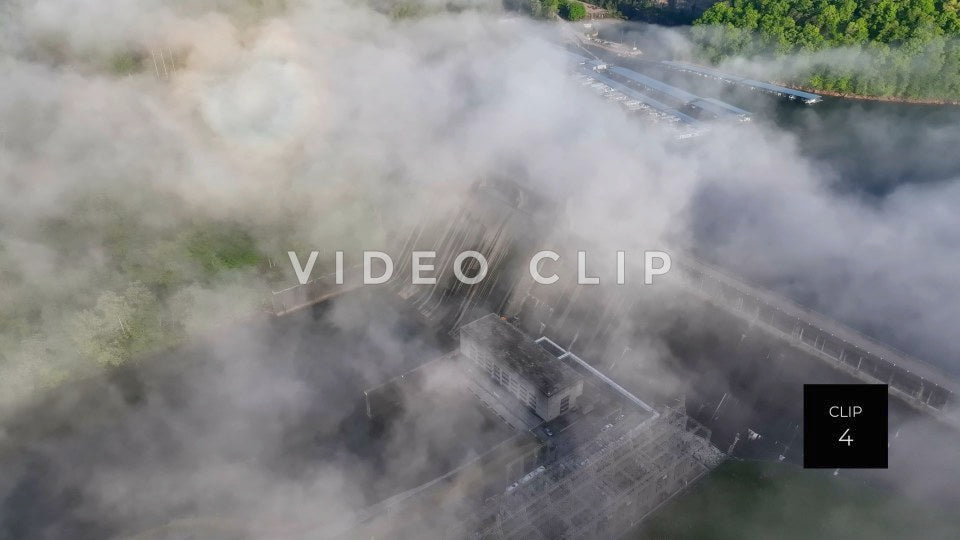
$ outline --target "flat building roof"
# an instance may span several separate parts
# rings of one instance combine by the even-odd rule
[[[460,328],[461,336],[466,335],[492,353],[497,360],[517,373],[546,396],[550,396],[577,383],[581,379],[578,373],[562,361],[550,354],[532,339],[510,323],[491,313]]]

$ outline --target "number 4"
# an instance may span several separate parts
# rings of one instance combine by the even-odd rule
[[[839,439],[840,442],[846,442],[848,447],[852,444],[853,440],[849,435],[849,433],[850,429],[846,429]]]

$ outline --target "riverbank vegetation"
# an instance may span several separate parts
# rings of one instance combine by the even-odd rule
[[[53,387],[72,376],[90,369],[113,367],[180,343],[191,330],[215,328],[221,309],[241,316],[263,308],[266,296],[252,292],[281,281],[280,269],[268,260],[245,226],[231,221],[196,219],[186,223],[157,224],[141,219],[142,215],[120,205],[116,197],[96,196],[78,199],[67,213],[72,219],[45,219],[14,244],[0,241],[0,271],[6,286],[0,304],[0,363],[7,383],[29,395],[35,387]],[[205,321],[202,307],[208,308],[210,317]],[[20,397],[9,391],[4,399]],[[229,298],[229,306],[223,305],[223,298]]]
[[[586,6],[578,0],[506,0],[505,5],[512,9],[517,9],[530,15],[536,18],[553,19],[558,16],[569,21],[578,21],[584,19],[587,14]]]
[[[698,17],[709,4],[709,0],[695,0],[688,2],[660,2],[653,0],[594,0],[592,3],[603,8],[614,17],[634,21],[639,21],[669,26],[689,25]]]
[[[705,59],[717,63],[734,56],[757,57],[795,55],[805,60],[799,64],[793,62],[784,77],[809,88],[846,94],[948,100],[960,100],[960,0],[727,0],[715,4],[694,22],[694,37]]]

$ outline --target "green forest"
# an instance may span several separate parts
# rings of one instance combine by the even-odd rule
[[[699,0],[694,0],[686,2],[664,2],[653,0],[591,0],[592,3],[604,8],[615,17],[635,21],[639,21],[670,26],[683,25],[690,25],[703,10],[703,2]]]
[[[506,7],[524,12],[537,18],[552,19],[558,16],[570,21],[577,21],[585,18],[587,14],[585,5],[578,0],[506,0],[504,4]]]
[[[948,100],[960,100],[960,0],[727,0],[715,4],[694,22],[694,36],[705,59],[715,63],[734,55],[751,57],[797,55],[784,65],[780,77],[818,90],[874,96]]]

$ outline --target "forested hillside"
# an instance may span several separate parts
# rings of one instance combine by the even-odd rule
[[[578,0],[507,0],[503,3],[508,8],[524,12],[536,18],[549,19],[553,19],[558,16],[571,21],[578,21],[584,19],[587,14],[584,4]]]
[[[822,90],[869,95],[960,100],[960,0],[727,0],[715,4],[696,21],[694,34],[707,58],[714,63],[732,55],[755,55],[805,52],[814,53],[812,64],[802,69],[796,82]],[[843,48],[835,56],[827,53],[829,48]]]
[[[626,19],[670,26],[683,25],[689,25],[709,7],[713,4],[716,0],[592,0],[591,3],[598,5],[619,16]]]

